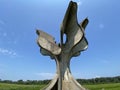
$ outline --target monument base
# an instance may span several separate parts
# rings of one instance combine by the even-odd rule
[[[59,87],[58,84],[59,86],[58,81],[59,79],[57,74],[52,81],[44,88],[41,90],[88,90],[86,89],[79,84],[72,76],[69,72],[68,74],[69,75],[65,77],[63,81],[62,79],[62,89],[57,88]],[[69,79],[68,80],[68,78],[69,78]]]

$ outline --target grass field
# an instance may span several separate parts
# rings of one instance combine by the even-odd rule
[[[120,90],[120,83],[114,83],[110,84],[102,84],[90,85],[82,85],[85,87],[89,90]]]
[[[0,83],[0,90],[40,90],[44,87],[46,86],[44,85],[24,85],[12,84]],[[103,84],[89,85],[82,85],[89,90],[120,90],[120,83],[115,83],[111,84]]]
[[[45,86],[46,85],[24,85],[12,84],[0,83],[0,90],[39,90]]]

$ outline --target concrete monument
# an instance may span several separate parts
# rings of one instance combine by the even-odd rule
[[[72,1],[70,1],[69,5],[60,28],[61,29],[60,34],[61,42],[58,44],[56,44],[54,37],[40,30],[38,30],[36,31],[39,37],[38,36],[37,42],[40,48],[40,51],[42,55],[46,55],[51,57],[51,59],[54,59],[56,63],[57,71],[56,70],[56,75],[52,81],[50,82],[48,86],[43,89],[44,90],[87,90],[79,84],[73,77],[70,70],[70,59],[73,57],[79,56],[81,52],[82,51],[86,50],[88,46],[88,43],[85,37],[85,31],[84,33],[85,27],[86,27],[88,23],[88,19],[87,18],[83,20],[80,24],[77,21],[77,3]],[[65,33],[66,37],[66,42],[63,37]]]

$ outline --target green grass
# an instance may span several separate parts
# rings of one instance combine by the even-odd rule
[[[85,87],[89,90],[120,90],[120,83],[114,83],[110,84],[102,84],[90,85],[82,85]]]
[[[0,90],[40,90],[44,87],[47,85],[24,85],[12,84],[0,83]],[[120,83],[114,83],[110,84],[103,84],[89,85],[82,85],[89,90],[120,90]]]
[[[45,86],[46,85],[24,85],[12,84],[0,83],[0,90],[39,90]]]

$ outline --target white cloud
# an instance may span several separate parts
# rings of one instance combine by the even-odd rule
[[[3,49],[5,48],[0,48],[0,54],[6,55],[15,56],[17,55],[16,52],[12,51],[14,50]]]
[[[56,74],[52,73],[47,72],[49,73],[43,72],[41,73],[36,73],[34,74],[42,78],[43,79],[52,79],[55,75]]]
[[[79,0],[77,3],[78,6],[82,5],[82,2]]]
[[[96,75],[94,78],[100,78],[101,76]]]

